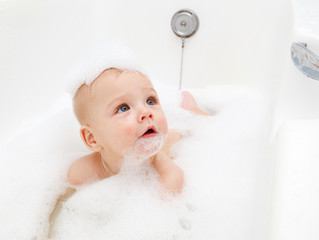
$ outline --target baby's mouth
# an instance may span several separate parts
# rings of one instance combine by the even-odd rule
[[[141,138],[148,138],[153,137],[157,135],[157,131],[156,131],[155,127],[150,127],[142,134]]]

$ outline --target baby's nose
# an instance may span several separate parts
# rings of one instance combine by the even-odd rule
[[[148,110],[143,110],[140,114],[138,118],[139,121],[143,121],[149,119],[153,119],[153,114]]]
[[[153,118],[152,114],[147,115],[149,116],[145,115],[147,116],[143,116],[142,115],[141,120],[145,120],[147,117],[152,118]]]

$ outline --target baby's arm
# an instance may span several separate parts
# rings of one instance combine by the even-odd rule
[[[180,192],[183,186],[184,179],[183,172],[173,161],[169,156],[170,154],[170,150],[171,146],[183,137],[177,132],[169,132],[167,140],[165,144],[159,153],[155,155],[153,160],[153,164],[158,173],[163,184],[169,191],[176,192]],[[194,113],[198,115],[209,116],[209,114],[200,108],[197,104],[193,96],[187,91],[182,91],[183,98],[182,102],[181,107]]]
[[[184,178],[183,171],[176,165],[171,157],[169,157],[171,147],[178,141],[183,137],[177,132],[170,131],[168,135],[167,139],[163,147],[159,153],[154,156],[153,161],[152,163],[154,167],[159,174],[162,182],[166,189],[173,193],[180,192],[183,186]]]
[[[183,186],[184,179],[184,175],[183,172],[179,166],[177,166],[169,156],[162,152],[159,152],[159,153],[155,155],[153,162],[154,167],[158,173],[161,181],[164,186],[169,192],[176,193],[180,192]]]

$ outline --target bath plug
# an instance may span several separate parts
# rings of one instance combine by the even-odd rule
[[[79,87],[83,84],[90,85],[105,69],[112,68],[116,68],[129,71],[139,71],[145,73],[141,68],[138,63],[137,58],[133,51],[126,46],[122,42],[112,40],[112,41],[105,42],[102,44],[94,44],[94,48],[85,56],[84,56],[73,66],[69,72],[66,77],[67,87],[67,91],[74,97]]]

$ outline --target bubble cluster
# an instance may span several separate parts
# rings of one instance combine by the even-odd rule
[[[158,132],[156,136],[151,138],[138,138],[134,146],[126,152],[124,156],[124,160],[121,167],[122,171],[127,168],[137,168],[144,164],[147,161],[153,156],[160,151],[160,150],[164,144],[167,136],[159,132]]]

